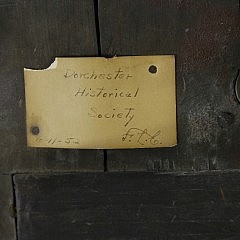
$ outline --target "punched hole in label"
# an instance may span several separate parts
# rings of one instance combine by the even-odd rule
[[[32,126],[31,129],[31,133],[34,135],[38,135],[40,132],[40,130],[38,126]]]
[[[157,73],[157,67],[155,65],[151,65],[148,70],[149,72],[153,74]]]

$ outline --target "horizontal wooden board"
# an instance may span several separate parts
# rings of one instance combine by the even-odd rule
[[[16,238],[15,214],[14,201],[12,183],[12,176],[8,175],[4,175],[0,174],[0,239],[3,240],[15,240]]]
[[[182,174],[133,173],[93,173],[50,175],[33,175],[17,174],[14,178],[17,199],[18,239],[22,240],[75,239],[109,240],[114,239],[118,240],[137,239],[161,240],[170,239],[238,239],[240,235],[240,208],[239,204],[240,190],[239,184],[240,178],[240,172],[217,172],[186,175]]]

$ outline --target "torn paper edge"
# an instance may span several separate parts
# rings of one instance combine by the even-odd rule
[[[24,68],[24,71],[43,71],[56,69],[58,64],[58,58],[56,57],[53,62],[49,65],[50,66],[44,69],[34,69]]]
[[[58,62],[59,58],[63,59],[66,58],[87,58],[89,57],[55,57],[54,61],[49,65],[49,67],[41,69],[34,69],[28,68],[24,68],[24,71],[43,71],[56,69],[58,65]],[[175,59],[175,55],[173,54],[156,55],[149,55],[143,56],[139,55],[125,56],[118,56],[115,54],[114,56],[108,57],[98,57],[100,56],[94,57],[90,57],[93,58],[99,58],[107,60],[105,61],[114,60],[118,58],[133,57],[147,57],[164,56],[173,56]]]

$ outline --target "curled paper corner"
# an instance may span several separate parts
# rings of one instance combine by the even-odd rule
[[[44,70],[47,70],[56,69],[58,64],[58,58],[56,57],[54,61],[54,62],[51,63],[49,67]]]
[[[44,69],[34,69],[24,68],[24,71],[43,71],[56,69],[58,64],[58,58],[56,57],[53,62],[49,65],[50,66]]]
[[[176,142],[172,144],[171,144],[168,146],[172,148],[177,146],[178,144],[176,139]]]

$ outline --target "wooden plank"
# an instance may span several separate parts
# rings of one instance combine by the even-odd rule
[[[14,214],[13,200],[12,177],[9,175],[0,175],[0,239],[3,240],[16,240],[15,223],[14,217],[15,213]]]
[[[178,132],[178,144],[177,148],[153,150],[119,150],[108,151],[108,167],[109,171],[128,170],[146,170],[161,171],[223,169],[230,169],[239,168],[240,147],[240,120],[239,116],[240,112],[239,104],[236,100],[233,86],[239,67],[239,1],[235,0],[193,1],[195,0],[167,1],[163,0],[157,1],[141,0],[136,2],[129,0],[100,0],[99,7],[99,16],[101,39],[101,51],[104,56],[123,55],[138,55],[175,54],[177,62],[177,110]]]
[[[30,1],[16,1],[5,0],[0,2],[0,38],[1,42],[0,51],[0,60],[1,64],[0,75],[0,134],[1,138],[0,145],[0,172],[53,171],[103,171],[103,156],[102,151],[88,150],[73,150],[39,149],[27,148],[26,139],[24,85],[23,72],[23,67],[30,68],[39,69],[48,67],[56,56],[89,56],[96,55],[98,50],[96,40],[95,19],[93,1],[88,0],[78,1],[55,0],[51,1],[44,0]]]
[[[240,177],[240,172],[224,172],[204,173],[192,175],[176,174],[164,174],[133,172],[129,173],[86,173],[51,175],[36,175],[17,174],[14,178],[17,202],[18,240],[67,239],[92,239],[96,240],[117,239],[190,239],[238,239],[240,235],[240,209],[239,205],[240,189],[239,185]]]

